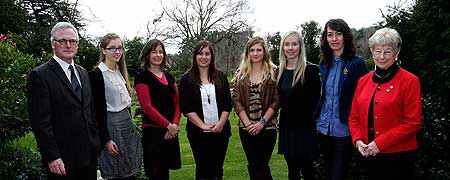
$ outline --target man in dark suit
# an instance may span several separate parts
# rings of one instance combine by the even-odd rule
[[[50,38],[54,56],[47,62],[39,66],[31,71],[28,76],[28,111],[31,124],[42,158],[42,162],[47,170],[49,179],[96,179],[97,156],[99,149],[99,140],[96,123],[94,117],[94,111],[90,84],[87,71],[80,66],[75,64],[73,59],[77,52],[79,39],[77,30],[72,24],[65,22],[59,22],[52,29]]]

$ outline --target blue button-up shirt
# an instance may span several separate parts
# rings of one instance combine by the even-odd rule
[[[339,57],[335,57],[326,80],[325,89],[325,98],[317,124],[317,129],[321,134],[337,137],[344,137],[349,136],[348,126],[340,121],[339,112],[340,86],[341,81],[342,77],[342,71],[343,61]]]

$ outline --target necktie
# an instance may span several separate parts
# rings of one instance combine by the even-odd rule
[[[69,68],[71,75],[71,82],[72,88],[75,93],[77,96],[77,97],[81,99],[81,87],[76,77],[74,69],[72,65],[70,65]]]

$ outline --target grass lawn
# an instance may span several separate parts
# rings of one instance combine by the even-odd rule
[[[237,125],[238,119],[234,112],[230,114],[230,119],[232,127],[232,132],[224,165],[224,179],[229,180],[244,180],[249,178],[247,171],[247,162],[239,137],[238,129]],[[170,179],[179,180],[186,180],[195,179],[195,164],[190,146],[186,136],[185,123],[186,125],[186,118],[182,117],[181,124],[182,130],[180,133],[179,138],[181,147],[182,163],[182,168],[178,170],[171,171]],[[277,180],[280,179],[287,179],[287,167],[285,162],[283,156],[277,154],[277,146],[276,144],[270,163],[273,178]]]

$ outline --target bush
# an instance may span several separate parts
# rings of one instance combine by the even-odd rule
[[[14,48],[12,45],[6,42],[0,42],[0,119],[0,144],[2,144],[8,140],[13,139],[22,135],[27,131],[30,130],[29,122],[27,116],[27,112],[26,108],[27,104],[26,99],[26,77],[29,70],[36,66],[38,61],[31,56],[23,53]]]
[[[45,179],[44,174],[42,167],[41,158],[37,148],[35,139],[31,132],[29,132],[22,137],[9,141],[0,147],[0,176],[4,179]]]

